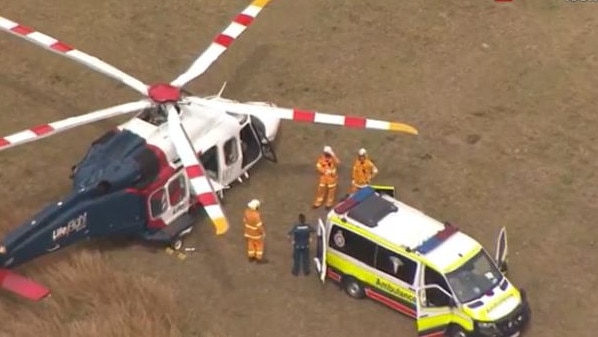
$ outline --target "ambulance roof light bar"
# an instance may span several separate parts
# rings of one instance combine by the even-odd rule
[[[426,240],[417,247],[416,246],[415,251],[423,255],[428,253],[432,251],[442,244],[446,240],[459,231],[457,227],[447,222],[444,228],[431,237]]]
[[[374,188],[368,186],[359,190],[350,196],[345,200],[335,207],[334,210],[337,214],[343,214],[347,212],[355,207],[368,198],[376,193]]]

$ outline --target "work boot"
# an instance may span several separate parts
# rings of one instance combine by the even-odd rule
[[[256,261],[255,258],[256,257],[248,257],[248,262],[252,262]]]
[[[312,205],[313,210],[314,209],[318,209],[317,208],[321,207],[321,205],[317,205],[316,204]]]
[[[268,263],[268,260],[264,258],[262,259],[258,259],[255,261],[259,264],[264,264]]]

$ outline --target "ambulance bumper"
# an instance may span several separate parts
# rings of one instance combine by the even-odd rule
[[[471,337],[519,337],[527,326],[531,318],[531,310],[524,291],[520,290],[522,294],[522,303],[507,316],[492,324],[485,324],[480,322],[476,322],[474,331],[471,335]]]

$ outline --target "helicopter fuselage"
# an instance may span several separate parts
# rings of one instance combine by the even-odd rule
[[[161,106],[157,105],[145,111],[95,140],[82,160],[71,168],[73,185],[71,193],[60,201],[49,205],[7,235],[1,243],[6,252],[0,256],[0,265],[6,269],[83,240],[109,236],[135,236],[147,241],[172,243],[191,231],[194,221],[190,211],[196,208],[187,176],[169,139],[166,120],[161,120]],[[220,192],[242,176],[263,157],[264,147],[277,136],[279,120],[259,120],[255,117],[225,113],[216,113],[194,103],[191,96],[179,108],[182,124],[200,159],[215,190]]]

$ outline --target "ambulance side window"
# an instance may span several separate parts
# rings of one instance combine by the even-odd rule
[[[381,271],[395,278],[397,278],[411,285],[413,284],[414,279],[417,267],[417,263],[405,257],[378,245],[378,249],[376,259],[376,268]]]
[[[374,266],[375,260],[376,244],[369,240],[359,235],[338,226],[333,226],[331,232],[329,243],[330,247],[336,250],[360,261],[370,266]]]
[[[428,301],[428,305],[434,307],[441,307],[448,306],[450,302],[450,298],[446,294],[441,291],[437,289],[432,288],[426,290],[426,297]],[[425,265],[424,281],[426,285],[431,285],[433,284],[438,286],[445,290],[449,294],[451,294],[450,288],[448,286],[444,277],[439,273]]]

